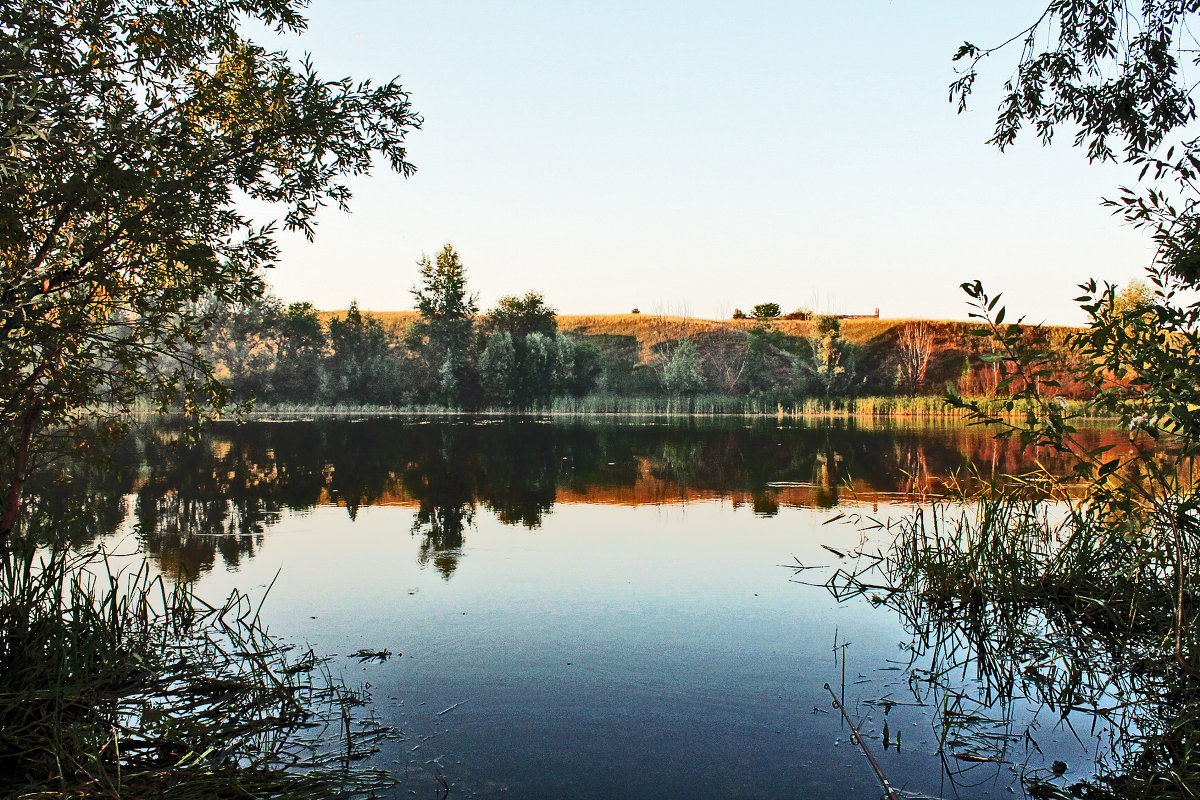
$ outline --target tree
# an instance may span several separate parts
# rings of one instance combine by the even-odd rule
[[[596,388],[603,371],[602,352],[596,345],[586,341],[574,340],[573,355],[573,362],[569,373],[570,377],[565,381],[564,390],[573,397],[583,397]],[[559,338],[570,339],[561,334]]]
[[[276,399],[312,404],[322,397],[327,379],[323,364],[329,339],[313,305],[307,301],[289,304],[279,324],[278,352],[272,386]]]
[[[266,396],[271,390],[272,376],[277,364],[278,327],[283,313],[280,302],[273,298],[267,297],[258,301],[236,306],[216,305],[214,311],[221,321],[205,332],[201,354],[213,367],[215,376],[229,389],[233,397],[247,402]]]
[[[983,61],[1019,41],[1020,51],[1014,75],[1007,80],[991,144],[1003,150],[1014,143],[1023,127],[1030,124],[1044,143],[1050,143],[1059,125],[1067,125],[1074,133],[1074,145],[1085,148],[1089,161],[1115,161],[1119,151],[1127,162],[1141,167],[1139,182],[1150,176],[1153,186],[1142,193],[1123,187],[1121,199],[1105,202],[1137,227],[1148,228],[1158,244],[1158,261],[1169,275],[1190,287],[1200,284],[1200,210],[1197,179],[1200,174],[1200,140],[1184,130],[1196,117],[1194,78],[1188,76],[1181,58],[1188,53],[1193,65],[1200,64],[1192,33],[1200,19],[1200,5],[1166,0],[1094,2],[1087,0],[1052,0],[1030,26],[998,46],[985,49],[966,41],[953,57],[968,64],[950,87],[950,97],[962,112],[966,107]],[[1162,185],[1164,178],[1175,185],[1169,190]]]
[[[781,308],[778,303],[770,302],[758,304],[753,307],[752,315],[756,320],[765,321],[775,319],[781,316]]]
[[[356,301],[351,303],[344,318],[330,319],[328,336],[330,351],[327,361],[327,372],[335,402],[387,404],[395,401],[399,389],[395,381],[397,371],[392,363],[397,359],[392,349],[396,339],[379,319],[361,313]]]
[[[1138,279],[1133,279],[1114,294],[1114,311],[1119,313],[1149,311],[1155,306],[1155,296],[1153,291],[1146,282]]]
[[[933,349],[934,338],[932,329],[927,323],[919,322],[906,324],[901,328],[897,338],[897,353],[899,380],[902,390],[911,395],[918,393],[924,384]]]
[[[135,0],[21,0],[0,5],[0,145],[0,431],[11,456],[0,466],[7,489],[0,515],[0,537],[10,533],[19,515],[21,493],[41,431],[70,425],[97,408],[121,410],[146,397],[163,409],[180,397],[189,411],[224,407],[229,397],[197,350],[200,336],[212,321],[213,302],[248,303],[263,293],[261,271],[276,259],[275,224],[258,225],[238,210],[235,201],[243,197],[270,205],[283,215],[283,227],[312,236],[316,209],[330,203],[344,209],[351,195],[342,177],[367,172],[375,155],[404,175],[412,172],[403,140],[420,123],[398,81],[381,85],[321,79],[309,61],[298,64],[247,39],[243,30],[258,22],[281,32],[300,32],[305,27],[300,0],[195,0],[189,3],[149,4]]]
[[[497,330],[490,334],[479,360],[479,370],[484,399],[485,403],[506,407],[512,405],[514,400],[514,383],[518,374],[516,353],[510,332]]]
[[[423,318],[431,323],[438,322],[468,320],[473,319],[478,310],[476,295],[467,294],[467,280],[465,268],[452,244],[447,243],[432,262],[426,254],[417,262],[422,283],[420,287],[414,287],[412,293],[417,302],[417,309]]]
[[[837,395],[843,395],[853,388],[855,377],[855,369],[853,348],[841,335],[839,319],[835,316],[823,315],[817,318],[817,326],[818,336],[810,340],[812,359],[807,368],[818,389],[827,400]]]
[[[557,329],[556,310],[545,304],[543,296],[539,293],[530,291],[522,298],[507,296],[500,299],[495,308],[488,312],[485,321],[485,328],[509,332],[517,343],[530,333],[539,333],[549,336],[556,335]]]
[[[555,361],[555,367],[550,398],[566,393],[575,379],[574,371],[576,364],[576,355],[577,349],[574,341],[571,337],[559,334],[553,337],[553,353]]]
[[[424,254],[418,262],[421,284],[412,290],[420,316],[407,333],[409,344],[420,352],[428,371],[439,375],[438,390],[441,400],[450,405],[469,404],[476,380],[469,355],[475,316],[478,310],[476,295],[468,294],[466,270],[453,246],[448,242],[432,261]]]
[[[524,353],[520,355],[518,386],[516,397],[518,405],[526,407],[547,405],[558,389],[561,365],[556,338],[536,332],[528,335],[525,339]]]
[[[663,386],[669,395],[676,396],[691,394],[703,388],[705,382],[700,370],[700,355],[691,338],[684,340],[676,347],[671,359],[663,371]]]
[[[767,396],[781,388],[780,374],[791,374],[792,360],[786,357],[782,349],[785,338],[782,332],[770,325],[759,322],[748,333],[743,365],[740,379],[749,394],[759,397]]]
[[[480,371],[486,393],[491,394],[492,402],[522,407],[547,406],[555,396],[568,393],[579,398],[595,387],[601,371],[600,352],[595,346],[576,342],[572,337],[557,333],[556,310],[547,305],[541,293],[529,291],[523,297],[505,296],[484,318],[482,328],[487,334],[484,352],[480,360]],[[513,368],[507,372],[499,366],[507,363],[509,346],[512,350]],[[504,374],[510,382],[506,389],[500,390],[498,382]],[[504,334],[508,339],[498,338],[496,334]]]

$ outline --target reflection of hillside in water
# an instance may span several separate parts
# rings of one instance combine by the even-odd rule
[[[864,429],[849,424],[818,427],[780,426],[773,421],[681,421],[659,424],[616,424],[518,419],[390,419],[217,425],[201,444],[184,445],[167,428],[152,429],[120,446],[113,469],[84,471],[41,487],[40,506],[57,519],[82,517],[85,524],[70,527],[88,538],[107,535],[130,521],[142,546],[169,573],[200,574],[220,562],[231,567],[254,556],[265,532],[288,510],[301,511],[329,505],[342,506],[353,520],[363,507],[390,505],[414,509],[412,533],[421,537],[420,558],[449,577],[477,510],[484,509],[505,523],[537,528],[556,503],[657,505],[719,499],[769,516],[784,507],[831,508],[850,501],[876,503],[939,490],[952,475],[966,476],[971,465],[984,477],[1023,472],[1037,459],[1051,471],[1066,472],[1070,465],[1054,452],[1022,453],[1014,442],[997,442],[984,430],[961,427]],[[1119,432],[1087,434],[1089,441],[1121,441]]]

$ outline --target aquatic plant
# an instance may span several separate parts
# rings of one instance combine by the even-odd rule
[[[197,597],[186,582],[171,583],[153,573],[145,560],[124,571],[101,549],[83,553],[35,547],[26,537],[13,537],[0,558],[0,795],[31,798],[70,797],[173,798],[272,797],[307,798],[366,797],[395,783],[385,772],[353,766],[395,732],[360,712],[367,698],[335,681],[313,651],[297,651],[267,634],[251,599],[237,592],[217,607]]]
[[[1200,738],[1200,689],[1177,661],[1177,648],[1190,665],[1197,655],[1194,612],[1184,621],[1182,638],[1177,638],[1177,560],[1174,554],[1151,551],[1133,539],[1111,535],[1110,523],[1094,505],[1050,502],[1043,492],[1054,487],[1033,481],[976,495],[971,504],[936,501],[894,521],[855,516],[854,522],[883,536],[883,546],[863,545],[827,574],[823,584],[840,601],[860,599],[897,612],[909,633],[907,683],[915,701],[934,709],[940,752],[953,779],[966,779],[970,773],[1015,763],[1032,797],[1194,797],[1200,786],[1193,753]],[[1021,728],[1017,721],[1029,707],[1050,712],[1055,724],[1096,739],[1098,755],[1089,775],[1029,764],[1029,755],[1037,750],[1037,728]]]

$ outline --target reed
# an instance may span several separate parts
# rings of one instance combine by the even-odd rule
[[[1037,745],[1035,728],[1021,733],[1016,721],[1030,707],[1047,709],[1069,727],[1083,717],[1104,742],[1090,778],[1075,769],[1069,782],[1060,771],[1043,767],[1021,768],[1027,792],[1037,798],[1194,798],[1200,791],[1200,774],[1194,754],[1200,739],[1200,682],[1196,682],[1198,610],[1193,597],[1186,600],[1181,651],[1176,644],[1180,558],[1153,544],[1155,520],[1144,519],[1145,541],[1117,534],[1112,520],[1090,506],[1050,503],[1032,481],[1017,490],[996,488],[962,503],[929,503],[892,522],[856,517],[858,525],[881,532],[885,543],[874,551],[869,544],[843,556],[842,565],[831,570],[824,585],[841,601],[858,598],[896,610],[910,633],[908,682],[918,700],[934,709],[942,757],[966,773],[985,764],[1026,763]],[[1024,741],[1024,754],[1012,742]]]
[[[725,395],[700,395],[685,397],[654,396],[650,397],[625,396],[596,393],[580,398],[566,397],[556,398],[551,408],[553,412],[566,414],[661,415],[723,415],[768,416],[783,418],[924,418],[965,419],[969,415],[961,409],[949,406],[942,395],[853,397],[831,398],[806,397],[783,401],[775,399]],[[1081,401],[1069,401],[1067,409],[1079,416],[1094,416]],[[1013,410],[1012,415],[1019,418],[1022,412]]]
[[[385,772],[353,766],[395,732],[358,713],[366,698],[337,683],[311,651],[296,653],[267,634],[249,597],[236,593],[218,607],[203,602],[184,581],[170,585],[143,563],[130,571],[117,570],[101,550],[78,555],[58,548],[45,549],[20,538],[8,542],[0,560],[0,796],[26,798],[122,798],[369,797],[395,783]]]

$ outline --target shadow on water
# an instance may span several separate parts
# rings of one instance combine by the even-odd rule
[[[507,524],[536,528],[558,503],[644,505],[722,499],[769,517],[784,507],[833,508],[846,502],[879,503],[929,491],[973,464],[986,475],[1017,472],[1025,461],[1016,447],[963,427],[866,429],[855,425],[781,426],[772,420],[749,423],[681,420],[667,423],[624,425],[518,419],[496,420],[363,419],[214,425],[202,441],[188,445],[170,425],[152,425],[122,443],[104,468],[60,468],[35,486],[34,506],[52,519],[76,519],[77,544],[119,531],[130,510],[140,544],[167,574],[200,575],[220,563],[230,569],[256,554],[265,533],[289,511],[302,513],[321,506],[342,506],[353,521],[364,507],[401,505],[416,510],[411,532],[421,537],[420,560],[450,578],[480,508]],[[1048,467],[1055,468],[1054,454],[1043,454]]]

